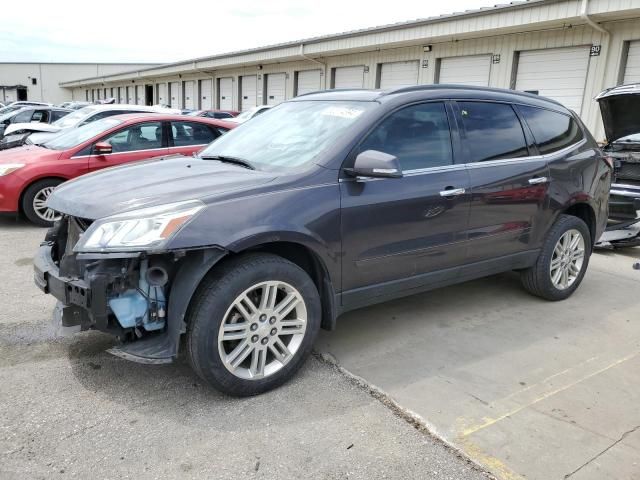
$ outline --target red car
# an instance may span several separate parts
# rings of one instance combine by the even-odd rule
[[[190,155],[199,150],[236,125],[219,120],[179,115],[143,114],[139,113],[109,117],[96,121],[53,138],[41,146],[29,145],[0,152],[0,213],[22,213],[32,222],[41,226],[49,226],[56,218],[54,212],[46,207],[46,200],[55,187],[65,181],[96,170],[131,162],[172,154]]]

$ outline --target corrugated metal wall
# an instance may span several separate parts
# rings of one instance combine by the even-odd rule
[[[502,35],[437,43],[433,43],[431,51],[425,52],[422,45],[380,49],[362,53],[354,53],[317,59],[320,63],[302,60],[218,70],[211,76],[183,73],[180,79],[177,74],[154,78],[146,78],[140,83],[182,82],[211,79],[214,86],[214,108],[218,107],[217,78],[232,77],[234,91],[233,108],[238,109],[239,86],[238,77],[245,75],[257,75],[257,104],[267,103],[264,97],[265,74],[285,73],[285,90],[288,99],[293,95],[296,72],[321,69],[321,88],[330,88],[332,71],[337,67],[365,65],[364,88],[376,88],[381,63],[418,60],[420,66],[417,83],[431,85],[437,78],[437,69],[442,58],[484,54],[493,55],[488,84],[493,87],[511,88],[515,86],[518,52],[563,47],[601,45],[600,55],[589,58],[581,116],[599,140],[604,138],[597,106],[593,99],[602,89],[615,85],[622,80],[628,42],[632,40],[640,40],[640,19],[602,23],[612,34],[606,35],[588,26],[575,26],[559,29]],[[517,21],[526,22],[529,15],[534,15],[534,10],[523,9],[512,12]],[[557,2],[544,7],[556,9],[571,6],[575,2]],[[85,98],[81,88],[78,94],[74,93],[74,98]],[[499,24],[501,17],[492,16],[492,22]],[[477,23],[488,21],[488,17],[477,18]],[[112,83],[107,86],[131,85],[127,83]],[[385,40],[389,42],[399,40],[394,37]],[[341,43],[349,39],[340,39]]]

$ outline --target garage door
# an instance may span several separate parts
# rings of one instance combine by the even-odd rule
[[[626,84],[640,82],[640,40],[636,41],[629,42],[629,47],[623,80],[623,84]]]
[[[205,109],[213,109],[213,100],[212,95],[213,91],[212,86],[212,79],[206,80],[200,80],[200,107],[198,108]]]
[[[162,84],[158,84],[157,91],[157,102],[155,103],[162,104],[168,104],[167,89],[167,84],[165,83],[160,83]]]
[[[321,90],[321,70],[308,70],[306,71],[301,71],[297,73],[296,95],[300,95],[311,92]]]
[[[257,105],[257,76],[253,75],[249,75],[240,77],[241,81],[241,88],[240,109],[243,111],[248,109]]]
[[[169,103],[171,107],[176,108],[182,108],[182,94],[180,86],[180,82],[172,82],[169,84],[170,92],[170,101]]]
[[[350,67],[341,67],[335,68],[334,75],[334,88],[362,88],[364,84],[364,66],[354,66]]]
[[[479,86],[488,86],[491,66],[491,55],[474,55],[472,56],[450,57],[440,59],[440,67],[438,83],[443,84],[457,84]]]
[[[185,81],[184,84],[184,109],[195,109],[195,98],[194,94],[195,90],[195,81]]]
[[[561,48],[528,51],[519,52],[515,89],[530,92],[551,98],[580,114],[582,105],[589,61],[590,47],[586,46]]]
[[[134,94],[133,87],[126,87],[127,99],[127,104],[135,104]]]
[[[139,105],[145,105],[144,92],[144,88],[142,85],[138,85],[134,88],[136,88],[136,104]]]
[[[385,63],[381,64],[380,79],[379,88],[384,89],[406,86],[415,85],[418,83],[419,61],[408,61],[406,62],[399,62]]]
[[[229,77],[225,78],[218,78],[218,105],[220,109],[225,110],[233,110],[233,79]]]
[[[118,97],[117,99],[118,103],[122,104],[126,103],[125,88],[123,87],[118,87]]]
[[[286,83],[286,75],[283,73],[276,74],[267,74],[267,105],[275,105],[280,103],[285,100]]]

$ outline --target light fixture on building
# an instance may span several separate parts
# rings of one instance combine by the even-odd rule
[[[423,52],[431,52],[432,50],[432,45],[427,45],[423,46]]]

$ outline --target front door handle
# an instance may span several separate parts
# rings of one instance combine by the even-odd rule
[[[465,188],[448,188],[440,192],[440,196],[443,197],[453,197],[457,196],[462,195],[465,193]]]
[[[530,179],[529,178],[528,182],[530,185],[534,185],[546,183],[548,182],[548,178],[546,177],[535,177]]]

